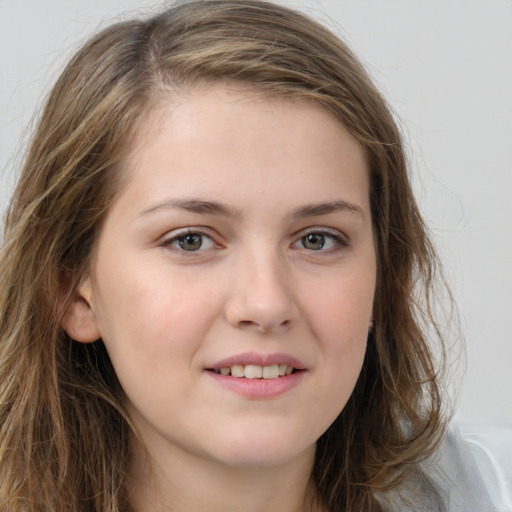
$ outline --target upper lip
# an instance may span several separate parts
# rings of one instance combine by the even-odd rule
[[[247,352],[228,357],[217,362],[206,368],[214,371],[224,367],[230,367],[236,365],[253,365],[268,366],[278,364],[285,364],[299,370],[305,369],[305,365],[297,358],[285,353],[261,354],[254,352]]]

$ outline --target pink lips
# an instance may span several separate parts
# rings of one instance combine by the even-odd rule
[[[252,352],[248,352],[226,358],[208,367],[207,369],[217,370],[223,367],[228,367],[239,364],[240,365],[245,365],[250,364],[264,366],[276,364],[286,364],[293,367],[297,370],[304,370],[305,368],[304,364],[299,360],[287,354],[281,353],[263,355]]]
[[[303,363],[297,359],[287,354],[275,354],[263,355],[251,352],[226,358],[206,368],[206,373],[219,385],[244,397],[254,399],[267,399],[279,396],[291,390],[301,382],[307,372]],[[282,376],[272,379],[251,379],[243,377],[234,377],[230,375],[222,375],[214,371],[224,367],[230,367],[236,365],[252,365],[269,366],[275,364],[285,364],[294,368],[294,372],[288,375]]]

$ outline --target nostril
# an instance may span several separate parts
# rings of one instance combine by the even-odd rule
[[[267,325],[263,322],[259,323],[255,321],[247,320],[240,320],[237,324],[238,328],[251,330],[251,329],[260,331],[264,332],[271,331],[277,328],[279,330],[283,329],[287,329],[291,326],[292,322],[289,320],[285,320],[280,323],[276,324],[275,326],[271,325]]]
[[[241,320],[237,323],[237,327],[240,329],[253,330],[262,330],[262,327],[256,322],[251,321],[253,320]]]

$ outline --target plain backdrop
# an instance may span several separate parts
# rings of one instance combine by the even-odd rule
[[[298,7],[324,22],[346,40],[366,64],[400,119],[408,145],[416,189],[423,213],[431,227],[460,311],[462,331],[467,347],[467,370],[462,383],[456,418],[460,425],[512,427],[512,0],[317,0],[313,1],[283,0],[286,5]],[[138,0],[0,0],[0,213],[4,211],[15,177],[16,167],[38,107],[67,58],[87,36],[104,24],[123,17],[125,13],[147,12],[148,8],[160,8],[165,2]]]

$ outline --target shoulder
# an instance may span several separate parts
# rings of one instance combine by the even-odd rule
[[[452,428],[446,435],[436,454],[430,460],[425,463],[425,469],[439,488],[444,498],[447,512],[463,512],[467,511],[480,512],[490,512],[495,510],[492,503],[487,487],[471,450],[470,445],[457,429]]]
[[[512,512],[512,427],[477,427],[471,428],[466,427],[450,431],[448,439],[455,452],[459,454],[460,462],[463,467],[459,472],[463,485],[461,491],[467,494],[466,486],[479,493],[475,498],[486,496],[487,500],[484,504],[487,508],[477,509],[473,507],[459,510],[475,510],[505,512]]]
[[[490,429],[462,430],[452,427],[447,433],[436,452],[419,466],[411,466],[409,477],[404,484],[391,493],[382,497],[382,506],[386,512],[512,512],[512,429],[503,429],[497,433]]]
[[[435,484],[442,502],[437,508],[445,512],[512,512],[511,490],[512,470],[512,462],[508,454],[512,453],[512,428],[508,432],[508,436],[503,432],[502,441],[498,442],[496,436],[491,443],[490,429],[470,430],[462,430],[452,426],[448,431],[435,454],[422,465],[425,473]]]

